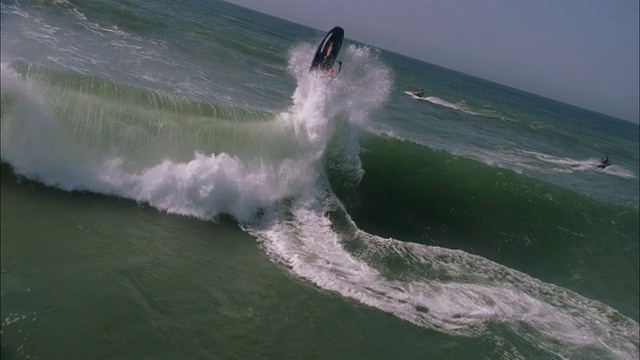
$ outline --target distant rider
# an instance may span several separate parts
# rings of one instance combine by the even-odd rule
[[[601,164],[598,165],[598,168],[606,168],[607,166],[611,165],[609,160],[608,156],[606,156],[601,160]]]

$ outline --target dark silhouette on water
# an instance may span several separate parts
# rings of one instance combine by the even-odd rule
[[[610,161],[609,160],[608,156],[605,156],[601,161],[601,162],[598,166],[597,164],[597,168],[602,169],[603,169],[611,165]]]

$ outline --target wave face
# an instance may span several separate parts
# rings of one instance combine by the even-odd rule
[[[307,71],[315,44],[299,43],[287,51],[286,66],[264,76],[286,72],[295,83],[284,112],[206,99],[207,89],[217,90],[205,77],[171,87],[178,75],[160,80],[133,62],[121,62],[118,72],[89,52],[77,51],[75,60],[61,59],[63,65],[15,60],[1,63],[1,158],[20,176],[66,191],[83,191],[128,199],[171,213],[212,221],[230,214],[245,231],[255,237],[268,256],[297,277],[343,297],[380,310],[415,325],[454,336],[483,337],[503,346],[515,358],[519,347],[531,348],[542,357],[631,359],[639,357],[637,310],[621,304],[615,308],[577,293],[588,293],[610,304],[618,304],[604,293],[583,288],[581,279],[598,277],[635,290],[637,304],[638,248],[630,234],[638,234],[637,209],[611,205],[479,160],[433,149],[423,144],[382,135],[372,120],[390,98],[393,87],[393,71],[382,61],[380,53],[364,46],[345,45],[342,56],[347,68],[335,79]],[[45,5],[72,15],[85,31],[110,35],[111,45],[132,50],[139,59],[161,58],[155,69],[169,69],[184,53],[172,54],[172,43],[160,41],[150,48],[134,47],[147,42],[145,36],[163,27],[164,17],[143,16],[134,11],[116,10],[113,20],[90,15],[114,4],[81,3],[82,8],[65,1]],[[267,62],[276,62],[282,51],[262,51],[201,26],[184,30],[210,39],[221,36],[218,46]],[[629,279],[612,281],[611,273],[588,268],[612,266],[611,253],[619,255],[619,273]],[[60,29],[46,26],[32,35],[50,46],[71,46],[45,34]],[[459,104],[431,96],[427,102],[471,115],[478,114]],[[251,74],[247,94],[257,94],[274,80],[253,81],[263,75]],[[276,90],[258,99],[266,103],[282,95]],[[526,153],[548,163],[560,158]],[[604,244],[601,237],[612,233],[618,236]],[[203,69],[196,63],[190,73],[196,74]],[[129,26],[113,27],[123,21]]]
[[[90,191],[123,197],[147,203],[169,212],[211,219],[221,213],[228,213],[245,222],[259,209],[309,190],[321,176],[325,149],[335,132],[334,123],[342,121],[354,124],[342,128],[343,132],[355,131],[353,127],[364,126],[369,111],[381,105],[389,91],[389,72],[364,48],[351,47],[346,51],[350,61],[363,69],[361,74],[332,79],[316,74],[308,74],[306,69],[308,45],[292,50],[290,69],[292,74],[299,77],[301,84],[293,95],[294,101],[290,110],[279,114],[182,99],[178,97],[86,76],[20,64],[2,64],[2,156],[19,174],[65,190]],[[357,139],[351,135],[344,140],[353,160],[357,157]],[[349,81],[366,74],[359,79],[361,91],[354,90]],[[374,94],[366,92],[375,84],[379,91]]]

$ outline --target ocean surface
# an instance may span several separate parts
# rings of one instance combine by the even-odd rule
[[[345,22],[346,39],[339,57],[345,64],[336,78],[308,71],[315,48],[328,29],[312,29],[215,0],[156,1],[128,0],[1,0],[1,359],[639,359],[639,210],[638,125],[533,95],[353,41]],[[603,170],[596,166],[607,155],[613,165]],[[404,93],[425,88],[422,100]]]

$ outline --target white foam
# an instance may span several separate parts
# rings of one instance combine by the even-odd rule
[[[546,163],[559,165],[562,167],[554,168],[555,171],[567,173],[591,171],[613,175],[625,178],[637,178],[637,176],[630,171],[618,165],[611,165],[603,169],[596,167],[601,164],[601,160],[596,158],[578,159],[567,157],[556,156],[534,151],[522,151],[522,153],[533,156],[537,159]]]
[[[194,216],[205,219],[210,219],[222,213],[230,214],[240,221],[248,221],[259,209],[267,207],[308,187],[310,182],[315,179],[315,171],[302,161],[286,160],[278,164],[268,164],[258,161],[252,163],[243,162],[238,158],[223,153],[210,155],[196,154],[196,158],[186,163],[175,162],[167,160],[138,174],[128,174],[122,171],[116,166],[104,172],[100,178],[108,185],[102,191],[150,204],[160,209],[173,213]]]
[[[482,115],[479,113],[471,110],[466,106],[462,104],[455,104],[439,98],[434,96],[431,96],[427,97],[421,98],[428,102],[457,110],[473,115]]]
[[[389,313],[420,326],[454,335],[475,336],[484,333],[487,325],[498,323],[504,325],[525,339],[563,357],[569,357],[576,348],[597,348],[619,358],[633,358],[638,356],[638,324],[605,305],[584,298],[567,290],[541,282],[527,275],[465,252],[383,239],[357,230],[353,233],[337,233],[332,222],[325,214],[340,207],[332,201],[332,195],[318,187],[313,193],[297,198],[290,209],[279,209],[287,212],[292,218],[286,222],[279,221],[277,215],[247,229],[260,239],[266,251],[273,259],[286,265],[294,274],[328,290]],[[408,273],[386,275],[385,263],[394,259],[406,264]],[[344,246],[355,242],[355,252],[346,251]]]

